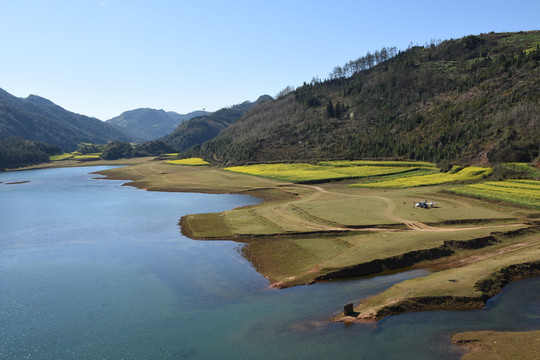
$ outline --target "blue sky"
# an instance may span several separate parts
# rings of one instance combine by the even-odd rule
[[[184,113],[205,108],[212,111],[248,100],[252,101],[262,94],[275,95],[287,86],[299,86],[317,76],[322,79],[327,78],[333,67],[387,46],[405,50],[410,43],[423,45],[433,39],[447,39],[489,32],[540,30],[540,0],[488,1],[409,1],[289,0],[283,1],[151,0],[0,0],[0,87],[18,97],[34,94],[44,97],[71,111],[106,120],[132,108],[147,107]]]

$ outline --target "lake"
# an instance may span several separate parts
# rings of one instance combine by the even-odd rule
[[[323,283],[280,290],[268,288],[269,283],[240,255],[241,244],[229,241],[195,241],[181,235],[178,222],[182,214],[216,212],[259,202],[255,198],[242,195],[220,195],[149,192],[122,185],[125,181],[103,180],[90,173],[107,167],[85,167],[0,173],[0,359],[354,359],[459,359],[465,350],[450,343],[451,333],[473,330],[530,330],[540,328],[540,279],[530,279],[509,285],[482,310],[453,312],[444,311],[407,314],[389,317],[376,324],[345,325],[326,321],[346,304],[381,291],[399,281],[427,274],[421,270],[373,278]]]

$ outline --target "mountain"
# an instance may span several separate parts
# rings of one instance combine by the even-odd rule
[[[306,84],[274,100],[257,105],[213,140],[208,141],[188,154],[216,160],[224,164],[273,161],[309,161],[321,159],[387,158],[429,160],[445,166],[461,163],[489,164],[499,162],[538,161],[540,145],[540,31],[513,33],[493,33],[468,36],[422,46],[413,46],[402,52],[382,50],[335,68],[329,79]]]
[[[111,140],[119,139],[127,141],[131,140],[129,136],[97,119],[78,114],[68,111],[46,99],[32,94],[26,98],[18,98],[1,89],[0,90],[0,138],[20,137],[24,139],[38,141],[58,146],[63,149],[72,151],[77,149],[79,143],[85,142],[103,144]]]
[[[179,114],[175,112],[167,112],[163,110],[159,110],[146,108],[142,108],[124,112],[118,116],[106,121],[106,123],[115,127],[121,130],[132,137],[143,141],[147,141],[156,139],[172,133],[176,128],[180,124],[195,117],[210,114],[209,112],[203,111],[196,111],[186,114]]]
[[[256,104],[262,103],[272,98],[267,95],[262,95],[254,102],[246,101],[240,104],[227,108],[221,109],[211,114],[200,116],[184,122],[177,127],[172,134],[165,136],[162,140],[166,143],[182,151],[190,148],[195,145],[199,145],[206,141],[216,137],[221,131],[229,126],[236,121]]]

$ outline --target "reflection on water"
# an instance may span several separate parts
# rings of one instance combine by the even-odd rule
[[[224,241],[202,242],[186,239],[178,232],[177,221],[183,214],[219,211],[256,202],[254,198],[236,195],[210,195],[148,192],[120,186],[121,181],[91,180],[97,176],[87,174],[97,168],[75,168],[17,172],[0,174],[0,336],[0,359],[290,359],[434,359],[458,359],[464,350],[449,343],[449,336],[455,332],[480,329],[524,330],[540,328],[540,279],[526,280],[509,286],[482,310],[465,312],[430,312],[393,316],[374,324],[356,324],[351,326],[326,322],[328,318],[344,304],[381,291],[395,282],[424,274],[419,271],[361,280],[331,282],[282,290],[269,289],[267,283],[239,253],[240,244]],[[9,186],[6,182],[31,181]]]

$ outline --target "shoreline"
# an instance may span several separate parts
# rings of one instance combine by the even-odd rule
[[[362,304],[378,297],[381,293],[360,301],[359,305],[354,308],[354,315],[349,315],[341,314],[334,317],[331,321],[338,322],[343,322],[349,324],[353,323],[376,322],[388,316],[401,314],[411,312],[444,310],[475,310],[484,308],[488,300],[501,292],[505,286],[513,282],[540,276],[540,261],[533,261],[533,262],[511,265],[494,272],[487,277],[479,281],[475,284],[475,288],[479,289],[479,295],[471,297],[463,296],[452,296],[448,295],[438,296],[410,297],[404,297],[398,300],[396,299],[366,309],[362,309]]]
[[[445,309],[478,309],[483,307],[488,299],[500,291],[503,286],[519,277],[540,276],[540,271],[533,274],[514,274],[514,278],[507,281],[495,291],[491,291],[489,296],[458,297],[446,296],[442,297],[430,296],[408,299],[410,304],[403,303],[390,307],[382,304],[384,311],[374,314],[358,311],[360,315],[356,317],[337,316],[330,321],[355,322],[370,322],[377,321],[389,315],[415,311],[425,311]],[[262,199],[264,203],[275,199],[271,196],[262,196],[256,192],[260,187],[252,187],[248,189],[232,189],[224,187],[218,188],[211,188],[199,186],[194,187],[184,186],[179,189],[177,185],[169,187],[157,187],[135,173],[129,174],[124,172],[111,174],[110,170],[96,172],[108,179],[125,180],[130,181],[124,186],[131,186],[148,191],[192,192],[213,193],[248,194]],[[296,237],[309,236],[309,233],[301,232],[296,232],[257,235],[258,234],[237,234],[210,236],[198,236],[194,233],[187,220],[190,215],[184,215],[178,221],[182,234],[192,239],[210,241],[214,239],[226,240],[244,243],[249,247],[251,243],[257,239],[280,237]],[[446,259],[449,255],[448,251],[452,248],[480,248],[490,246],[497,241],[490,235],[471,240],[446,242],[437,249],[437,256],[433,257],[432,251],[425,252],[430,256],[411,255],[417,259],[397,267],[393,271],[405,271],[427,260],[440,259]],[[352,273],[344,268],[336,272],[317,277],[311,280],[297,284],[304,285],[335,279],[369,276],[380,274],[385,268],[390,271],[393,267],[382,266],[379,271],[359,271],[354,269]],[[262,273],[268,279],[270,288],[287,288],[295,285],[288,284]],[[333,236],[333,231],[323,231],[323,236]],[[527,228],[514,231],[517,233],[526,232]],[[321,232],[317,231],[310,236],[320,236]],[[534,225],[527,227],[537,229],[538,223]],[[268,179],[263,179],[268,190]],[[411,254],[422,253],[414,250]],[[186,170],[191,168],[183,166],[181,168]],[[344,272],[344,276],[340,276],[339,272]],[[456,221],[466,223],[470,221]],[[167,169],[179,169],[173,167]],[[163,175],[162,170],[158,174]],[[493,272],[490,276],[497,273]],[[211,169],[215,171],[220,169]]]
[[[458,333],[454,334],[451,338],[452,343],[467,348],[468,353],[463,356],[463,359],[472,360],[495,359],[512,359],[531,360],[540,358],[540,330],[538,331],[508,332],[500,331],[474,331]]]
[[[79,167],[109,165],[128,166],[115,171],[103,170],[95,172],[105,179],[122,180],[128,181],[121,186],[130,186],[147,191],[184,192],[195,192],[211,194],[225,193],[234,194],[246,194],[260,198],[263,205],[282,200],[290,196],[275,191],[279,183],[250,177],[250,181],[246,184],[230,186],[231,178],[238,178],[238,175],[232,175],[210,167],[205,170],[210,173],[221,176],[225,180],[215,187],[216,179],[211,182],[197,181],[200,174],[186,167],[164,167],[161,162],[150,159],[138,159],[135,164],[124,161],[106,162],[80,162],[68,164],[57,164],[41,167],[24,168],[11,171],[75,166]],[[449,296],[432,296],[403,298],[392,303],[379,302],[378,311],[370,312],[355,306],[356,316],[337,315],[328,320],[345,324],[364,323],[375,323],[387,316],[409,312],[445,310],[471,310],[483,308],[487,300],[499,292],[507,284],[527,277],[540,276],[540,260],[536,264],[529,263],[530,268],[518,268],[511,271],[507,268],[501,268],[503,281],[492,281],[481,295],[471,297]],[[257,235],[250,234],[210,237],[196,237],[187,221],[188,214],[179,219],[182,233],[192,239],[211,240],[215,238],[245,243],[248,248],[252,243],[269,238],[305,237],[310,234],[303,232],[295,232]],[[252,260],[248,259],[252,264],[269,282],[269,288],[279,289],[294,286],[271,278],[254,265]],[[165,178],[173,172],[180,173],[183,169],[190,176],[184,184]],[[419,264],[427,260],[436,262],[431,266],[437,267],[437,260],[427,258],[409,264],[405,267],[399,267],[394,271],[405,271],[413,266],[417,268],[426,267],[430,264]],[[341,235],[342,231],[337,232],[329,231],[317,231],[310,235],[315,238],[319,236],[332,238]],[[493,235],[478,238],[478,242],[483,243],[482,247],[492,247],[501,241],[493,241]],[[485,220],[450,220],[445,222],[451,226],[455,223],[463,225],[478,222],[485,222]],[[335,273],[332,276],[328,274],[313,281],[308,281],[302,284],[310,284],[314,282],[342,278]],[[529,218],[528,228],[538,232],[538,221],[533,217]],[[357,276],[377,276],[381,272],[368,272]],[[135,171],[133,165],[144,165],[146,168],[140,172]],[[392,230],[405,231],[402,225],[391,225]],[[442,246],[455,246],[460,242],[444,243]],[[385,293],[387,291],[363,300],[359,304]],[[487,278],[497,275],[497,271],[493,271]],[[438,258],[445,260],[449,258],[444,255]],[[357,230],[366,230],[359,226]],[[442,264],[448,268],[452,265]],[[152,182],[159,179],[160,183]],[[446,260],[451,264],[453,260]],[[491,220],[495,224],[497,220]],[[181,175],[177,175],[181,179]]]

